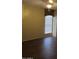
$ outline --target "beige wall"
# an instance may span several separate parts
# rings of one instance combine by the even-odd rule
[[[23,34],[22,32],[22,40],[25,41],[32,40],[33,39],[40,38],[44,36],[44,9],[36,6],[28,5],[26,4],[25,6],[23,3],[23,9],[22,7],[23,11],[22,9],[23,13],[22,11],[23,15],[22,19],[23,17],[22,22],[22,28],[23,26],[22,30]]]

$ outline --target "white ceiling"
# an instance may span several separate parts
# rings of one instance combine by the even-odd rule
[[[23,0],[23,3],[35,5],[45,8],[46,8],[47,3],[48,5],[48,0]],[[53,0],[54,2],[52,5],[52,9],[56,9],[57,5],[57,0]]]

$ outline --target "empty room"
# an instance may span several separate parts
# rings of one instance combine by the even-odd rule
[[[22,58],[25,59],[57,59],[57,0],[22,0]]]

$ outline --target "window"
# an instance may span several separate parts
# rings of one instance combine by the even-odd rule
[[[52,27],[53,21],[53,16],[49,15],[45,16],[45,34],[52,33],[52,29],[53,25]]]

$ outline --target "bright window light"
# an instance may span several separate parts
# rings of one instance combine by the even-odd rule
[[[45,17],[45,34],[52,33],[53,21],[53,16],[49,15],[48,15],[46,16]]]

